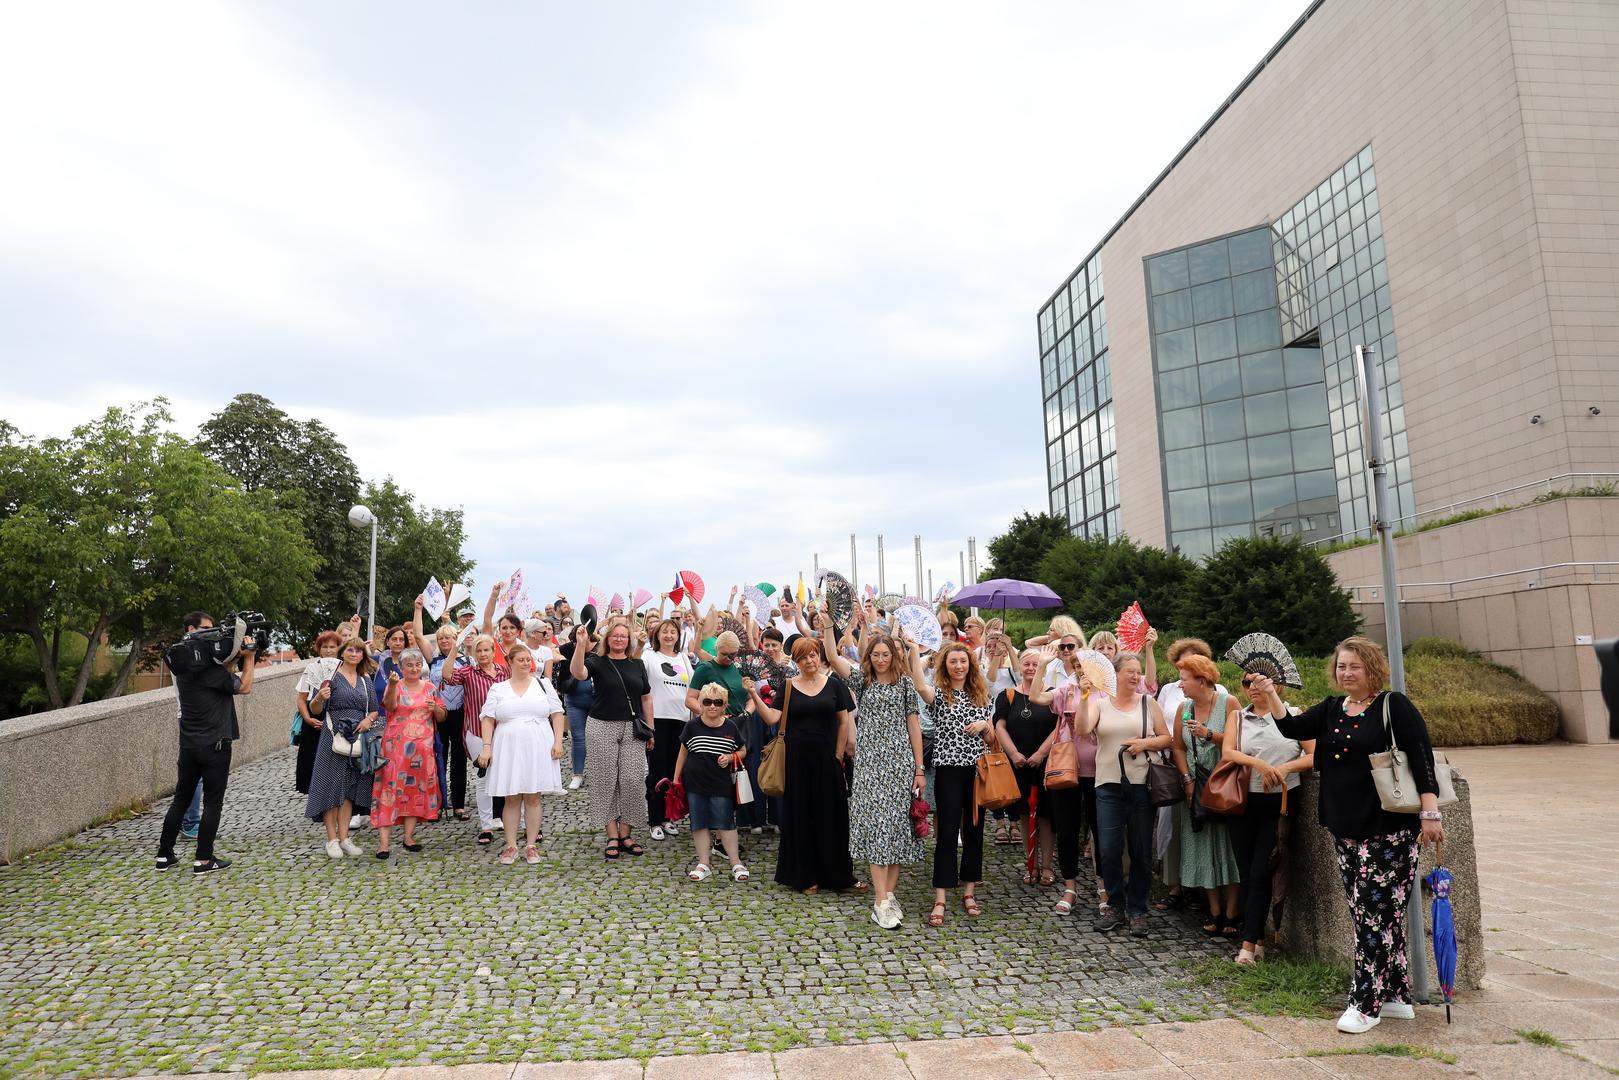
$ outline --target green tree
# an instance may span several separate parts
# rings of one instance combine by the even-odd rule
[[[353,614],[354,598],[365,585],[369,541],[347,525],[347,510],[359,500],[361,478],[343,443],[320,420],[297,421],[260,394],[239,394],[201,427],[196,446],[238,480],[248,492],[271,492],[278,504],[294,514],[319,561],[315,583],[303,601],[286,610],[265,612],[300,646],[308,644],[321,631],[339,624]]]
[[[171,419],[162,400],[127,410],[111,408],[98,420],[75,428],[70,438],[32,442],[7,425],[0,429],[0,630],[23,634],[33,645],[46,702],[53,708],[82,702],[103,646],[129,649],[108,693],[120,694],[148,645],[178,637],[182,612],[199,607],[221,615],[230,608],[275,610],[303,601],[312,581],[316,559],[296,518],[264,491],[249,492],[188,443],[165,430]],[[64,639],[81,634],[87,646],[69,687],[58,675]]]
[[[377,588],[376,609],[379,623],[397,624],[411,617],[415,597],[422,591],[430,577],[436,576],[447,588],[452,581],[464,581],[474,564],[463,555],[464,525],[462,510],[431,509],[416,503],[412,495],[388,477],[380,483],[367,483],[361,500],[378,518]],[[368,559],[369,533],[354,530],[368,549],[361,563]]]
[[[1356,632],[1358,625],[1348,592],[1342,589],[1322,555],[1296,539],[1249,537],[1228,540],[1202,567],[1186,591],[1179,625],[1185,632],[1205,639],[1219,652],[1248,632],[1265,631],[1277,637],[1298,655],[1325,655],[1342,639]]]
[[[991,539],[987,546],[991,567],[980,574],[980,580],[999,578],[1034,581],[1038,564],[1052,546],[1071,536],[1066,520],[1060,516],[1045,512],[1035,515],[1025,512],[1011,522],[1006,532]]]
[[[1075,618],[1088,633],[1113,628],[1119,615],[1133,602],[1138,602],[1151,624],[1163,627],[1178,626],[1180,609],[1188,584],[1197,576],[1197,565],[1183,556],[1154,547],[1138,545],[1127,537],[1115,539],[1070,537],[1058,542],[1049,550],[1036,568],[1036,579],[1054,590],[1064,600],[1064,610]]]

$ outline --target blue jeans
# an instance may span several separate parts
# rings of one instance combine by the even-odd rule
[[[583,775],[585,770],[586,750],[585,737],[586,719],[594,703],[594,689],[591,680],[576,682],[575,689],[565,698],[565,709],[570,733],[571,763],[573,775]]]
[[[736,804],[733,797],[728,795],[710,796],[689,792],[687,798],[692,831],[709,830],[728,831],[736,828]]]
[[[1098,824],[1097,843],[1101,873],[1109,904],[1114,910],[1132,917],[1146,914],[1150,889],[1152,831],[1154,811],[1146,784],[1110,783],[1096,786],[1095,793]],[[1127,849],[1130,863],[1127,882],[1122,860]]]
[[[758,714],[732,718],[748,741],[745,768],[755,794],[754,802],[737,807],[737,818],[739,826],[748,828],[780,825],[783,814],[781,797],[766,796],[758,786],[758,773],[763,746],[775,736],[777,728],[768,726]]]
[[[202,785],[199,781],[183,818],[181,826],[182,831],[187,834],[194,834],[199,830],[202,813]]]

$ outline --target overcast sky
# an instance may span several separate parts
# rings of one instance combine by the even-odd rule
[[[0,11],[0,345],[7,418],[32,435],[61,434],[107,407],[167,395],[185,436],[237,392],[261,392],[296,417],[320,416],[345,442],[364,477],[392,476],[431,506],[464,506],[475,580],[487,585],[521,564],[536,596],[668,585],[676,568],[696,569],[720,595],[731,583],[810,576],[813,558],[847,573],[850,532],[860,535],[860,579],[876,584],[875,535],[885,532],[889,588],[913,582],[912,536],[920,533],[936,586],[954,578],[969,534],[982,546],[1019,511],[1045,509],[1036,309],[1296,18],[1305,0],[1015,4],[319,3],[10,4]]]

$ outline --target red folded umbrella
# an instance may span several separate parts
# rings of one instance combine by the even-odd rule
[[[682,781],[661,780],[656,789],[664,792],[666,820],[677,822],[685,818],[689,811],[685,788]]]

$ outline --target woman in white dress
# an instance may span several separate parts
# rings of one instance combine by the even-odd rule
[[[526,831],[525,859],[531,864],[539,862],[538,844],[542,821],[540,793],[558,793],[563,790],[560,766],[566,717],[563,704],[548,680],[534,676],[535,659],[527,645],[518,640],[507,651],[512,677],[491,687],[480,714],[484,745],[478,759],[478,768],[489,768],[488,783],[492,795],[506,798],[501,817],[507,844],[499,856],[501,864],[512,865],[517,855],[516,839],[520,814]]]

